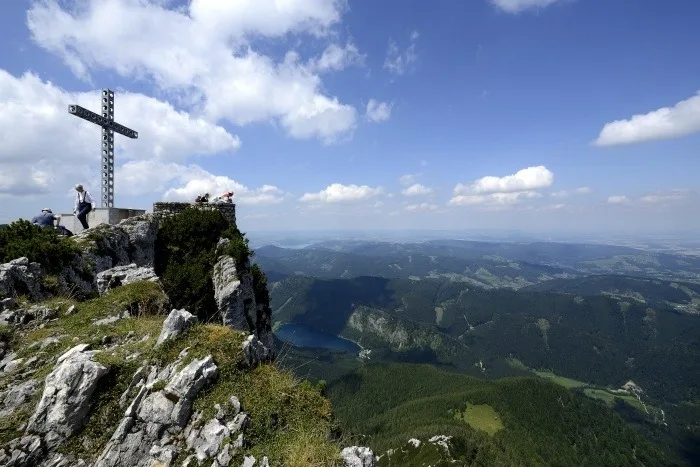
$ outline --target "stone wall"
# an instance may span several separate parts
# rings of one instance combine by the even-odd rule
[[[235,204],[221,203],[223,204],[203,203],[171,202],[157,202],[153,204],[153,213],[156,214],[172,214],[179,213],[188,208],[193,208],[210,211],[217,210],[223,214],[232,224],[236,225],[236,219]]]
[[[147,211],[140,209],[108,208],[99,207],[92,210],[87,217],[87,221],[90,227],[95,227],[101,224],[115,225],[123,220],[143,215]],[[61,225],[63,225],[69,230],[75,234],[79,233],[83,231],[82,225],[74,214],[62,214]]]

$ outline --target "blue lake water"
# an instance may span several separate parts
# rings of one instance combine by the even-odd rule
[[[319,348],[323,348],[333,350],[343,350],[351,352],[359,352],[360,347],[353,342],[335,335],[316,330],[304,324],[294,323],[289,323],[280,327],[275,333],[278,338],[285,342],[298,347]]]

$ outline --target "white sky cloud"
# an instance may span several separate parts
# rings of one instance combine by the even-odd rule
[[[29,10],[27,23],[35,43],[62,58],[78,77],[89,79],[91,70],[108,69],[128,78],[152,80],[161,90],[195,96],[193,106],[211,121],[225,119],[239,125],[261,122],[279,122],[292,137],[300,139],[319,138],[326,144],[349,137],[356,125],[357,113],[355,108],[323,93],[321,79],[300,62],[298,54],[290,52],[279,62],[254,51],[250,46],[249,37],[280,39],[289,34],[309,33],[323,38],[340,20],[346,4],[336,0],[242,0],[233,2],[195,0],[185,9],[169,10],[155,4],[121,0],[88,0],[74,7],[63,8],[56,2],[36,1]],[[330,68],[340,65],[332,50],[323,61],[323,66]]]
[[[616,195],[614,196],[610,196],[607,201],[610,204],[626,204],[630,202],[630,201],[626,196],[620,195]]]
[[[598,146],[607,146],[631,144],[657,140],[676,138],[700,132],[700,91],[694,96],[679,102],[672,107],[665,107],[643,114],[637,114],[626,120],[619,120],[608,123],[604,126],[594,144]]]
[[[410,66],[417,60],[417,54],[415,50],[416,42],[419,37],[419,33],[417,31],[413,31],[410,36],[409,44],[405,50],[401,51],[396,41],[392,39],[390,39],[384,65],[384,69],[387,69],[391,73],[397,75],[402,75],[408,71]]]
[[[348,201],[358,201],[368,199],[383,193],[383,189],[380,187],[373,188],[366,185],[359,185],[353,184],[349,185],[345,185],[338,183],[334,183],[317,193],[305,193],[298,201],[307,202],[315,202],[332,203]]]
[[[361,54],[356,46],[352,43],[348,43],[343,46],[333,43],[328,46],[324,51],[321,56],[316,59],[309,62],[308,67],[313,70],[321,72],[330,71],[338,71],[351,66],[360,66],[364,65],[365,56]]]
[[[422,212],[431,212],[436,211],[440,208],[437,205],[429,203],[422,203],[418,204],[413,204],[405,206],[405,211]]]
[[[370,99],[367,105],[366,110],[366,117],[369,122],[377,123],[386,121],[390,118],[392,109],[392,104],[384,102],[380,102],[374,99]]]
[[[456,185],[453,191],[454,197],[447,203],[451,205],[491,205],[500,206],[516,204],[525,199],[538,198],[542,196],[537,190],[550,187],[553,183],[554,174],[543,166],[537,166],[520,170],[514,174],[501,177],[491,176],[485,176],[467,185],[461,183]]]
[[[687,198],[687,193],[678,192],[676,193],[664,194],[648,195],[641,197],[640,200],[645,203],[659,203],[671,201],[677,201],[682,200]]]
[[[402,193],[405,196],[415,196],[426,195],[433,194],[434,190],[421,184],[416,183],[403,190]]]
[[[487,176],[477,180],[470,185],[458,184],[454,190],[455,195],[473,193],[479,194],[498,193],[504,193],[535,190],[549,187],[553,184],[554,174],[543,166],[537,166],[520,170],[514,174],[501,177],[491,176]]]
[[[570,191],[563,190],[559,191],[550,193],[550,196],[554,198],[565,198],[571,195]],[[591,188],[585,186],[574,189],[572,193],[579,194],[587,194],[592,192]]]
[[[512,192],[492,193],[484,195],[456,195],[447,203],[451,205],[460,205],[464,206],[477,205],[513,205],[525,199],[539,198],[543,195],[533,191],[522,191],[520,192]]]
[[[267,185],[254,189],[248,187],[226,176],[217,176],[196,167],[181,172],[180,179],[184,184],[175,188],[168,189],[162,197],[167,201],[193,201],[198,195],[209,193],[212,197],[220,195],[230,190],[234,190],[234,203],[244,205],[254,205],[277,204],[283,201],[285,196],[284,192],[275,186]]]
[[[406,186],[414,184],[416,180],[421,174],[407,174],[400,177],[399,181],[402,185]]]
[[[100,92],[70,93],[28,72],[18,78],[0,69],[0,127],[3,135],[0,149],[0,194],[9,195],[47,194],[80,181],[90,185],[86,177],[97,177],[100,161],[100,127],[68,114],[68,105],[74,103],[95,111],[100,102]],[[134,174],[134,185],[140,185],[139,190],[155,191],[166,184],[169,178],[177,178],[183,169],[178,164],[193,155],[206,155],[225,152],[234,153],[241,145],[239,138],[229,133],[222,127],[174,109],[170,104],[140,94],[122,93],[115,98],[117,121],[140,132],[136,142],[117,134],[115,140],[116,182],[121,189],[131,190],[129,180],[118,178],[123,175],[122,165],[126,164]],[[148,164],[149,171],[137,175],[139,164]],[[156,163],[162,164],[163,169],[153,170]]]
[[[563,0],[490,0],[493,5],[502,10],[508,13],[518,13],[528,9],[543,8],[551,5],[555,3],[565,1]]]

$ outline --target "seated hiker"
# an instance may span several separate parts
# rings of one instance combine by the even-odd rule
[[[44,208],[39,215],[36,216],[30,221],[34,224],[43,227],[54,227],[54,221],[56,221],[56,226],[58,227],[60,223],[61,217],[60,215],[53,215],[51,208]]]
[[[195,202],[198,203],[207,203],[209,200],[209,193],[204,193],[206,194],[197,196]]]
[[[233,203],[232,196],[233,198],[234,192],[235,191],[231,191],[224,193],[220,198],[221,202],[226,203]]]
[[[75,185],[76,197],[73,212],[80,222],[84,229],[88,229],[87,217],[88,213],[96,206],[94,200],[88,191],[84,189],[82,184]]]
[[[232,203],[233,190],[228,192],[226,192],[220,196],[216,197],[212,200],[212,203],[217,204],[228,204]]]

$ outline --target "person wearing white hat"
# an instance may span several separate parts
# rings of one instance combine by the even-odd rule
[[[95,206],[94,200],[89,192],[85,190],[82,184],[75,184],[76,196],[73,213],[75,214],[85,230],[89,228],[87,221],[87,215]]]
[[[59,226],[61,218],[60,214],[55,216],[50,208],[44,208],[39,215],[36,216],[30,221],[34,224],[43,227],[54,227],[54,221],[56,221],[55,226]]]

